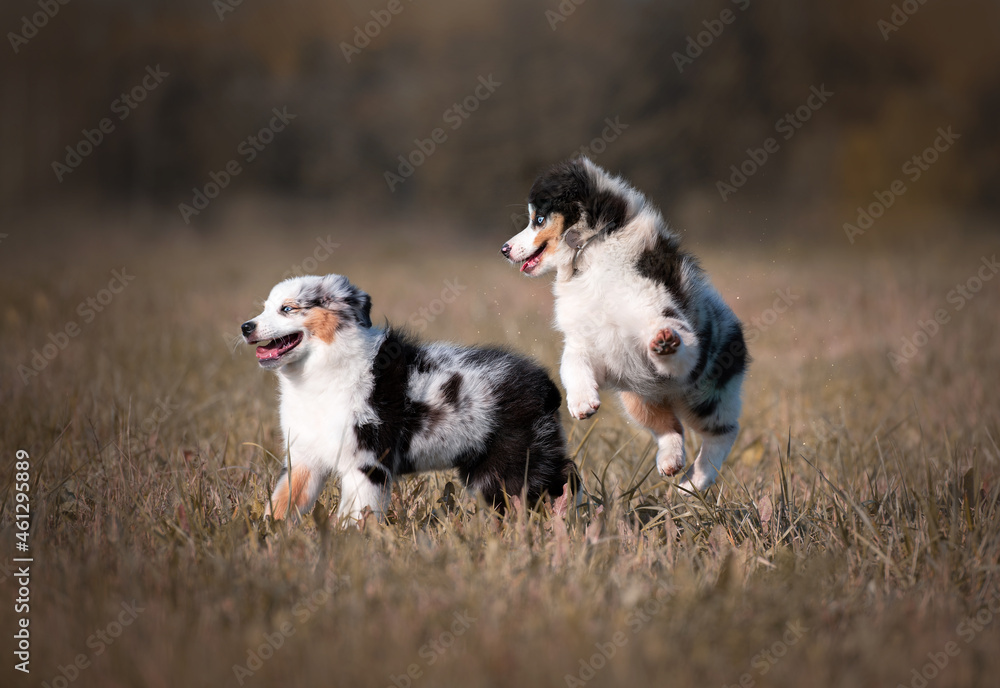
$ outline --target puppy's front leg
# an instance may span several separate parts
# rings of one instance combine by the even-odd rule
[[[562,359],[560,371],[561,379],[567,394],[567,402],[570,413],[575,419],[582,420],[594,415],[600,407],[600,399],[598,391],[602,376],[593,366],[587,353],[577,344],[567,341]]]
[[[367,465],[349,470],[341,477],[341,498],[338,510],[338,519],[348,519],[355,522],[360,521],[364,508],[369,506],[379,521],[383,521],[391,499],[391,477],[384,467],[373,460]]]
[[[290,475],[286,467],[279,477],[271,498],[264,514],[278,520],[306,513],[318,496],[328,475],[312,467],[294,463]]]

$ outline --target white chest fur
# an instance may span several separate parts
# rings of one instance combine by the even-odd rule
[[[280,406],[281,427],[292,464],[323,468],[340,474],[352,468],[357,451],[354,425],[372,421],[367,415],[367,402],[374,381],[368,364],[370,343],[358,342],[357,351],[339,350],[336,361],[328,360],[326,356],[318,355],[306,362],[300,369],[284,370],[279,374],[281,399]]]
[[[648,341],[655,328],[668,298],[663,289],[655,283],[640,276],[632,268],[602,260],[595,261],[570,280],[558,279],[554,286],[556,326],[564,335],[567,347],[584,353],[603,384],[617,389],[631,389],[652,384],[662,385],[662,381],[656,382],[653,371],[648,362]]]

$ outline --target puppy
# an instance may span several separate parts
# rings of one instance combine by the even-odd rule
[[[740,390],[748,360],[741,323],[720,297],[693,256],[682,249],[679,237],[669,229],[659,211],[638,191],[583,157],[553,166],[536,180],[529,193],[529,225],[502,247],[501,253],[530,277],[555,272],[555,319],[565,341],[560,373],[572,417],[585,420],[600,408],[599,388],[617,389],[627,414],[654,434],[658,445],[656,460],[661,475],[674,476],[686,466],[682,420],[702,436],[702,447],[693,465],[684,473],[680,485],[685,490],[703,490],[713,484],[737,436],[741,405]]]
[[[502,512],[506,495],[519,497],[524,489],[530,504],[546,493],[558,498],[575,467],[566,454],[565,439],[558,413],[562,398],[558,389],[541,366],[501,349],[460,347],[447,344],[420,345],[398,331],[371,327],[371,298],[340,275],[289,278],[273,287],[261,314],[240,327],[247,343],[257,345],[256,354],[261,367],[278,372],[281,424],[289,459],[271,498],[268,512],[276,519],[308,511],[331,473],[341,477],[340,517],[358,520],[367,506],[382,520],[390,502],[391,484],[398,475],[422,471],[456,468],[464,482]]]

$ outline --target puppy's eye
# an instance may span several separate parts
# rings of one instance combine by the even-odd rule
[[[535,224],[539,226],[540,226],[544,225],[546,220],[546,216],[544,215],[537,215],[535,219]]]
[[[279,310],[283,313],[290,313],[294,311],[295,309],[291,306],[289,305],[285,305]]]

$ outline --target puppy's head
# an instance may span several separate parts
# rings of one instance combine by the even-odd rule
[[[255,318],[242,324],[241,330],[247,344],[258,344],[256,354],[261,367],[275,369],[304,358],[316,347],[332,345],[345,328],[371,328],[370,312],[371,302],[369,295],[351,284],[344,276],[328,275],[324,277],[308,276],[292,278],[279,283],[272,290],[265,303],[263,312]]]
[[[581,221],[583,202],[593,187],[589,168],[589,160],[580,158],[558,164],[539,176],[531,188],[528,200],[529,219],[527,227],[503,245],[500,252],[513,263],[521,263],[520,272],[530,276],[539,276],[559,266],[559,253],[566,253],[563,240],[565,233]]]
[[[537,178],[529,193],[529,223],[525,229],[505,243],[500,252],[512,262],[521,264],[520,272],[532,276],[537,276],[564,265],[570,265],[579,246],[597,233],[614,231],[626,223],[629,212],[632,190],[624,181],[612,176],[584,156],[555,165]]]

